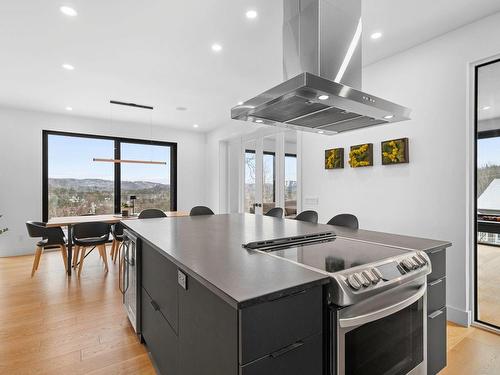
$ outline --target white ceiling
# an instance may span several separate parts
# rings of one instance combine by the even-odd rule
[[[109,119],[112,111],[112,118],[150,123],[149,111],[122,109],[108,105],[110,99],[133,102],[154,106],[153,123],[190,129],[194,123],[199,124],[198,131],[205,131],[230,123],[229,113],[232,106],[282,81],[281,46],[282,0],[185,0],[179,1],[155,0],[73,0],[67,1],[1,0],[0,5],[0,104],[10,106],[64,113],[66,105],[73,108],[72,114]],[[376,61],[500,10],[500,0],[363,0],[365,64]],[[73,19],[59,13],[60,5],[70,5],[79,12]],[[249,21],[244,17],[247,9],[256,9],[259,13],[257,20]],[[224,49],[215,55],[210,48],[213,42],[220,42]],[[369,40],[372,31],[383,31],[383,37],[376,41]],[[66,71],[60,67],[64,63],[75,65],[75,71]],[[187,111],[178,111],[175,107],[186,107]]]

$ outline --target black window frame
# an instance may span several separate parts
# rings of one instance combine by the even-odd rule
[[[497,59],[474,66],[474,70],[474,169],[474,188],[473,186],[474,213],[472,217],[474,232],[474,247],[473,251],[474,263],[474,304],[473,321],[492,328],[498,330],[500,327],[488,322],[479,320],[478,281],[478,228],[477,185],[477,179],[478,143],[478,139],[483,139],[496,137],[500,136],[500,130],[479,131],[478,116],[478,94],[479,86],[478,77],[479,69],[482,67],[493,64],[500,63],[500,59]]]
[[[170,204],[172,212],[177,210],[177,143],[173,142],[150,140],[101,135],[48,130],[42,130],[42,221],[48,222],[48,200],[49,190],[48,181],[49,177],[48,154],[48,139],[50,135],[64,136],[95,139],[100,139],[114,141],[114,159],[121,159],[121,143],[127,143],[160,146],[170,147],[170,196],[171,200]],[[114,163],[114,210],[115,214],[121,213],[121,163]]]

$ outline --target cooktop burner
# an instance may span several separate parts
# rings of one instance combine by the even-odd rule
[[[329,241],[316,244],[309,244],[271,251],[273,255],[331,273],[340,271],[375,262],[407,253],[406,250],[368,243],[340,238],[338,237]]]

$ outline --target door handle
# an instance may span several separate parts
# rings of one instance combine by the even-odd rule
[[[427,285],[423,284],[417,291],[410,296],[393,304],[386,306],[375,311],[371,311],[355,316],[351,316],[344,318],[341,316],[339,320],[339,325],[343,328],[359,326],[382,318],[386,317],[407,307],[411,305],[420,299],[425,294]],[[349,308],[347,308],[343,310],[344,314]]]
[[[443,314],[444,311],[443,310],[439,310],[429,315],[430,320],[431,319],[434,319],[442,314]]]

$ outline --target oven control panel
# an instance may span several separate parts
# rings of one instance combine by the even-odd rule
[[[373,266],[363,270],[358,270],[349,274],[344,275],[345,281],[350,288],[356,291],[373,286],[381,282],[387,282],[413,272],[418,270],[428,265],[428,259],[423,252],[417,252],[410,255],[401,257],[382,264]]]

